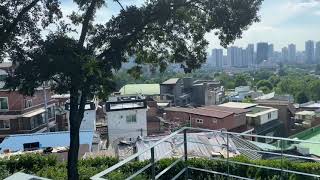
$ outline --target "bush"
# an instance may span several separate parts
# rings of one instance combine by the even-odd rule
[[[52,179],[60,180],[67,179],[67,174],[66,163],[58,163],[56,156],[44,156],[37,154],[28,154],[24,155],[14,156],[9,159],[0,161],[0,180],[15,172],[20,171]],[[267,179],[273,180],[280,179],[281,175],[285,175],[285,179],[294,180],[304,179],[305,180],[312,179],[305,176],[290,174],[281,174],[281,172],[272,170],[235,164],[230,162],[229,165],[229,172],[234,175],[256,179]],[[308,163],[294,162],[287,160],[259,160],[253,161],[241,156],[239,156],[231,159],[234,161],[278,168],[282,165],[288,169],[303,172],[316,174],[320,175],[320,163]],[[110,157],[99,157],[79,161],[79,169],[80,179],[84,180],[88,180],[94,175],[117,163],[118,159]],[[212,160],[197,158],[188,159],[188,166],[226,173],[227,171],[227,163],[222,161]],[[128,177],[150,163],[147,161],[133,161],[113,172],[108,175],[108,179],[112,179],[116,180],[120,179],[124,179]],[[189,178],[196,180],[209,179],[213,179],[222,180],[227,178],[225,177],[202,172],[189,170]],[[184,168],[184,162],[179,163],[166,173],[161,176],[160,179],[170,179]],[[173,163],[177,159],[163,159],[156,163],[156,174],[157,174]],[[150,179],[151,167],[143,173],[134,179]]]

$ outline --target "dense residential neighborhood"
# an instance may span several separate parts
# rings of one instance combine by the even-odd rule
[[[1,0],[0,5],[0,180],[105,180],[154,180],[158,179],[217,180],[243,179],[248,180],[320,180],[320,42],[318,38],[320,26],[318,22],[320,0],[286,0],[278,1],[256,0],[139,0],[135,1],[115,0]]]

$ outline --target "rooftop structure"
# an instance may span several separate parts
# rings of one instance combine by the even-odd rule
[[[290,136],[290,138],[294,138],[298,139],[303,140],[314,142],[320,142],[320,126],[315,127],[311,128],[299,133],[292,136]],[[320,156],[320,149],[318,144],[304,143],[300,143],[298,147],[305,148],[308,153],[313,154]]]
[[[161,84],[170,85],[176,84],[179,80],[181,78],[173,78],[169,79],[161,83]]]
[[[149,96],[156,95],[160,95],[160,85],[158,84],[128,84],[124,86],[120,89],[121,96],[122,95],[127,95],[140,94]]]
[[[57,132],[41,133],[25,134],[11,135],[5,138],[0,145],[0,153],[3,153],[5,151],[13,152],[20,151],[32,150],[38,149],[42,149],[50,147],[54,148],[55,147],[68,147],[70,142],[70,134],[67,130],[63,132]],[[80,144],[87,144],[89,145],[89,149],[91,149],[93,141],[94,132],[92,131],[80,131]]]
[[[234,108],[247,109],[252,107],[257,106],[257,104],[249,103],[245,103],[231,102],[227,102],[229,103],[225,103],[218,106],[225,107]]]

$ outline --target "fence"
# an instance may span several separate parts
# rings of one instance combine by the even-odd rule
[[[127,177],[127,180],[133,179],[148,169],[150,173],[148,177],[153,180],[158,179],[178,164],[183,162],[184,167],[172,177],[173,180],[183,178],[188,179],[190,178],[189,171],[196,171],[211,174],[215,176],[225,177],[228,179],[251,179],[249,178],[230,173],[230,169],[233,165],[242,166],[246,166],[278,172],[281,179],[288,179],[288,174],[294,174],[303,177],[320,180],[320,175],[311,173],[307,171],[290,170],[283,161],[295,159],[295,161],[320,161],[320,158],[306,156],[299,154],[291,154],[287,153],[289,146],[293,144],[300,144],[305,143],[316,144],[320,146],[320,142],[313,142],[302,140],[277,137],[264,136],[230,132],[195,128],[185,127],[160,140],[143,150],[131,156],[111,167],[90,178],[93,180],[102,180],[107,179],[108,175],[122,167],[128,163],[139,158],[141,156],[145,154],[150,154],[149,163],[145,166]],[[222,157],[207,157],[208,159],[218,161],[225,162],[227,169],[225,172],[221,172],[192,166],[188,163],[190,152],[188,154],[188,143],[198,143],[209,147],[212,146],[219,146],[219,148],[225,149],[226,154]],[[161,158],[156,156],[155,150],[160,145],[178,136],[182,136],[183,133],[183,142],[175,145],[177,146],[175,147],[182,146],[183,151],[170,165],[158,172],[156,172],[156,164]],[[258,156],[264,155],[276,157],[280,161],[281,167],[274,167],[243,162],[234,161],[229,154],[234,150],[230,149],[232,144],[234,144],[234,141],[237,141],[237,150],[240,151],[244,154],[250,154]],[[225,144],[205,144],[202,142],[196,142],[188,140],[188,133],[205,132],[214,133],[224,138]],[[261,139],[277,142],[279,148],[273,151],[253,148],[257,146],[250,143],[247,143],[249,139]],[[171,153],[169,150],[167,154]]]

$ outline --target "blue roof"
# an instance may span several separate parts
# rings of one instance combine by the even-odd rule
[[[3,153],[3,150],[8,149],[12,152],[19,151],[23,151],[23,144],[28,143],[39,142],[40,146],[40,148],[51,147],[68,147],[70,142],[70,135],[69,131],[64,131],[62,132],[53,132],[43,133],[23,134],[11,135],[5,138],[1,144],[0,145],[0,153]],[[90,149],[91,149],[92,145],[94,132],[92,131],[80,131],[80,144],[88,144]]]

